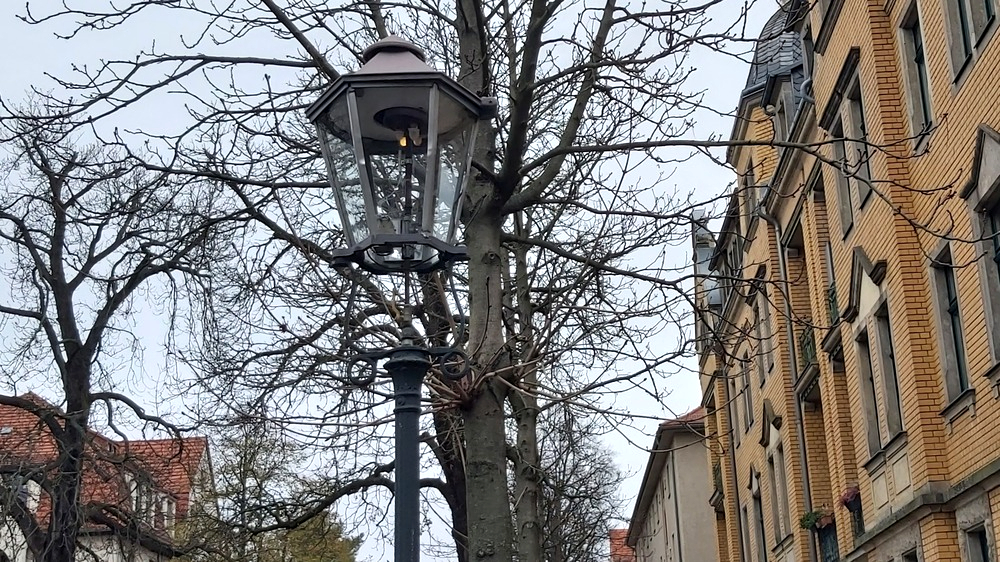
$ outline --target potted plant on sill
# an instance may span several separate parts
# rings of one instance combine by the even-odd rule
[[[801,518],[799,522],[801,528],[816,531],[834,522],[833,512],[823,507],[805,513]]]
[[[851,513],[856,513],[861,511],[862,507],[859,485],[852,484],[842,493],[839,499],[840,503]]]

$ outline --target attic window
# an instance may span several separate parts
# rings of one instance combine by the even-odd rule
[[[0,436],[5,435],[11,434],[13,430],[13,427],[9,426],[2,426],[4,427],[0,427]]]

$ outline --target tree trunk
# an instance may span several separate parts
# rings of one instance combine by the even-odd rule
[[[470,561],[513,561],[512,523],[507,484],[505,418],[506,387],[498,378],[510,364],[502,333],[502,286],[500,248],[501,213],[492,196],[493,188],[488,182],[476,181],[470,192],[473,216],[468,225],[467,240],[469,255],[470,330],[469,349],[478,391],[463,414],[467,464],[466,479]]]
[[[537,428],[538,406],[534,397],[522,395],[512,402],[516,404],[514,415],[517,422],[517,447],[518,460],[515,472],[515,511],[517,526],[517,536],[519,560],[525,562],[539,562],[543,561],[542,540],[542,525],[539,508],[540,504],[540,479]]]
[[[502,209],[504,202],[498,199],[498,186],[488,178],[474,175],[469,182],[465,209],[466,239],[469,256],[469,334],[468,349],[476,383],[476,392],[463,413],[466,450],[466,479],[469,559],[473,562],[488,560],[509,562],[514,559],[513,530],[507,476],[505,410],[507,386],[495,377],[508,374],[504,371],[511,364],[502,331],[502,280],[501,235],[503,224]],[[481,4],[475,0],[456,0],[460,69],[459,82],[479,95],[489,95],[493,90],[487,58],[487,30]],[[494,170],[496,166],[496,137],[492,124],[483,123],[477,135],[474,160],[487,169]]]
[[[84,403],[85,399],[68,400],[69,407],[62,437],[57,440],[60,455],[59,472],[56,476],[51,499],[52,513],[49,523],[48,533],[49,541],[42,558],[46,562],[74,562],[77,548],[77,540],[82,523],[79,499],[82,479],[84,450],[87,436],[86,430],[89,410]]]
[[[517,426],[517,462],[514,473],[515,485],[515,514],[519,560],[525,562],[540,562],[544,559],[541,512],[540,459],[538,437],[538,421],[539,409],[536,394],[537,380],[535,331],[532,322],[532,308],[526,246],[517,246],[514,251],[515,276],[509,292],[513,292],[518,313],[518,333],[515,339],[519,342],[520,392],[515,391],[510,394],[510,401]],[[518,216],[515,222],[518,235],[527,236],[522,218]]]

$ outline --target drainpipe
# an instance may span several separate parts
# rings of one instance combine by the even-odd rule
[[[782,231],[779,222],[771,215],[766,212],[762,202],[757,211],[758,216],[770,224],[775,230],[775,234],[778,244],[779,274],[782,285],[785,289],[784,302],[786,321],[786,328],[789,344],[789,352],[793,371],[796,367],[797,361],[792,310],[790,299],[790,292],[787,281],[788,275],[784,252],[782,248]],[[802,470],[802,481],[804,496],[804,505],[806,513],[812,510],[810,485],[804,433],[802,404],[797,393],[795,397],[796,413],[796,429],[799,445],[799,453]],[[810,562],[817,562],[817,556],[815,540],[808,540]]]
[[[815,100],[811,93],[806,93],[807,91],[812,89],[813,80],[811,76],[803,82],[800,88],[800,95],[804,100],[813,105],[815,105]]]
[[[727,409],[727,414],[729,421],[730,444],[728,457],[729,457],[730,470],[734,480],[733,491],[736,509],[735,518],[738,533],[737,540],[739,555],[740,562],[750,562],[747,558],[744,548],[743,533],[740,502],[738,477],[735,457],[736,451],[735,441],[736,435],[736,430],[733,420],[733,415],[734,409],[731,401],[733,398],[729,392],[729,382],[723,377],[724,398]]]
[[[671,482],[667,485],[671,486],[673,493],[674,514],[677,530],[676,542],[677,544],[677,562],[683,562],[684,558],[684,552],[682,542],[682,538],[684,533],[681,527],[682,522],[680,514],[679,503],[679,490],[677,486],[677,466],[675,462],[676,451],[672,445],[668,455],[667,461],[671,466],[670,472]]]

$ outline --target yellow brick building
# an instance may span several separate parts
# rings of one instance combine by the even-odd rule
[[[740,102],[731,139],[748,143],[731,148],[726,156],[740,177],[720,230],[711,233],[705,217],[697,216],[693,237],[698,295],[695,319],[712,475],[719,562],[822,562],[864,560],[871,562],[999,562],[1000,513],[1000,133],[1000,39],[995,39],[1000,0],[795,0],[777,12],[765,26]]]

